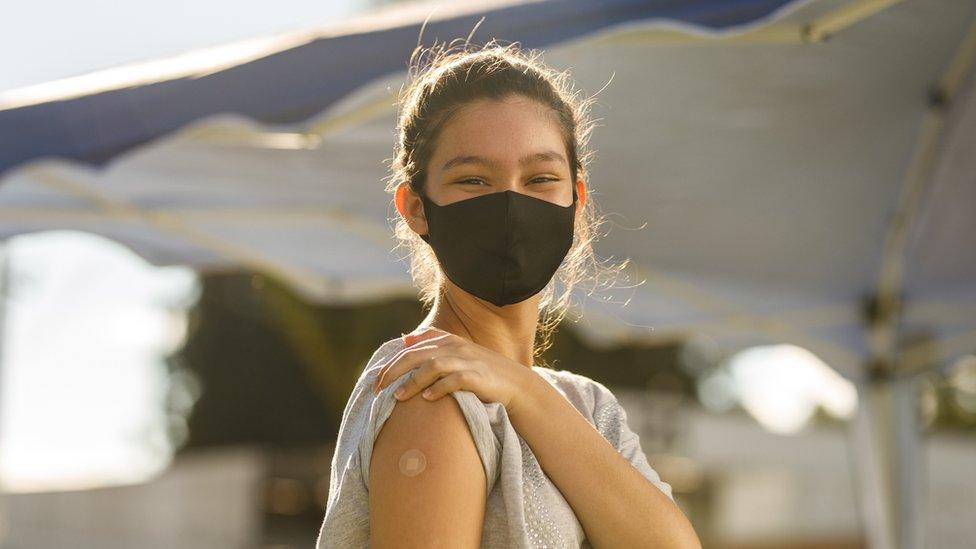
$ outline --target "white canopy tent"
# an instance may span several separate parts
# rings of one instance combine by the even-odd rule
[[[508,2],[431,16],[424,37],[465,38],[483,15],[472,41],[495,37],[545,49],[545,63],[570,72],[587,92],[599,91],[591,185],[595,202],[617,224],[598,245],[600,256],[632,259],[645,283],[605,302],[580,294],[584,309],[578,329],[595,345],[704,336],[729,349],[785,341],[806,347],[857,384],[862,398],[850,434],[858,457],[865,532],[872,547],[919,547],[922,537],[917,506],[920,475],[912,373],[945,366],[976,347],[976,79],[976,0],[942,2],[935,0],[820,0],[803,2],[690,1],[685,11],[660,2],[605,2],[587,19],[569,8],[584,9],[584,2]],[[426,13],[411,7],[379,21],[376,27],[283,36],[237,63],[220,60],[179,73],[194,89],[166,87],[176,77],[130,68],[141,80],[103,85],[96,76],[74,85],[37,87],[0,98],[0,138],[5,144],[101,97],[146,130],[144,142],[85,151],[72,145],[85,138],[74,119],[62,153],[34,154],[22,143],[0,158],[0,237],[59,228],[98,233],[125,244],[154,264],[189,264],[202,271],[244,267],[280,277],[317,303],[351,303],[415,294],[388,225],[396,212],[383,189],[393,151],[394,97],[407,75],[402,69],[365,78],[318,111],[308,106],[308,97],[281,84],[263,91],[274,116],[249,113],[236,98],[178,124],[170,117],[193,99],[277,78],[296,86],[340,78],[362,58],[327,56],[329,43],[355,42],[365,56],[389,41],[403,69]],[[96,136],[115,135],[107,122]],[[207,86],[208,75],[228,78]],[[602,23],[579,27],[581,18]]]

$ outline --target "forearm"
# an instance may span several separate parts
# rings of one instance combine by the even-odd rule
[[[691,523],[672,501],[638,471],[554,388],[531,370],[519,402],[508,410],[509,417],[516,430],[531,448],[544,471],[558,488],[578,517],[593,547],[701,547]]]

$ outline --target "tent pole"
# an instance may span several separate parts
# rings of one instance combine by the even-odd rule
[[[894,436],[893,447],[891,451],[893,458],[898,460],[897,473],[891,480],[898,483],[897,493],[899,497],[892,502],[896,505],[894,515],[899,521],[897,525],[901,547],[908,549],[919,549],[923,547],[924,518],[924,487],[927,475],[923,461],[924,451],[924,441],[922,437],[922,424],[919,409],[919,382],[917,375],[900,375],[891,382],[892,401],[891,406],[892,421],[890,430]]]
[[[861,380],[857,383],[858,397],[857,411],[849,426],[850,445],[852,449],[853,461],[852,466],[856,472],[856,491],[862,528],[867,547],[871,549],[895,549],[892,517],[887,504],[890,500],[890,485],[886,482],[887,472],[884,447],[884,440],[878,440],[884,435],[884,429],[879,429],[877,424],[882,423],[884,404],[884,395],[880,386],[867,380]]]
[[[851,429],[856,466],[860,473],[859,485],[860,503],[866,537],[870,548],[913,549],[920,547],[923,538],[922,485],[923,476],[921,426],[917,393],[917,376],[903,364],[907,340],[900,328],[906,299],[904,282],[910,233],[924,205],[945,136],[947,123],[954,119],[955,100],[961,88],[971,86],[976,48],[976,22],[974,20],[947,68],[930,90],[927,109],[920,127],[920,134],[885,234],[877,285],[865,300],[863,309],[869,355],[865,368],[866,376],[858,386],[859,398],[858,411]],[[915,372],[936,362],[932,356],[914,359]]]
[[[872,549],[917,549],[922,547],[924,503],[924,470],[920,421],[918,409],[918,384],[916,375],[878,376],[858,383],[859,403],[849,433],[857,479],[858,504],[867,545]]]

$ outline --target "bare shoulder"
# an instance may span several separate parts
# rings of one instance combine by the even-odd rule
[[[375,440],[369,466],[369,486],[371,546],[380,548],[397,546],[450,547],[476,547],[480,545],[486,498],[486,478],[484,467],[460,406],[451,394],[432,402],[425,400],[418,394],[407,400],[396,403],[390,416],[382,426]]]

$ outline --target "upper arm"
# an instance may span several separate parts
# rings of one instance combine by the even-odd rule
[[[486,475],[475,443],[457,400],[448,394],[434,401],[427,401],[418,394],[405,401],[397,402],[375,439],[369,465],[369,495],[371,547],[476,547],[480,545],[487,493]],[[421,473],[412,476],[402,473],[399,460],[407,450],[420,450],[426,459],[426,464]]]

